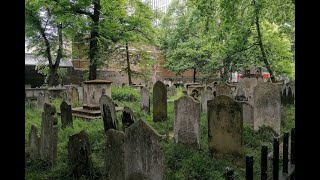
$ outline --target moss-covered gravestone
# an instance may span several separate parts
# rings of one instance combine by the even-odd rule
[[[102,95],[99,101],[100,105],[100,107],[102,118],[103,120],[105,133],[110,129],[115,129],[116,131],[118,127],[115,107],[114,104],[108,95]]]
[[[155,122],[162,121],[166,120],[167,116],[167,92],[166,87],[163,82],[159,81],[158,81],[154,84],[153,89],[153,121]]]
[[[142,87],[140,94],[141,92],[141,99],[140,103],[141,111],[142,111],[148,114],[150,113],[150,93],[148,89],[144,87]]]
[[[69,126],[71,127],[73,126],[72,113],[71,105],[65,101],[63,101],[60,105],[61,118],[62,128],[65,128]]]

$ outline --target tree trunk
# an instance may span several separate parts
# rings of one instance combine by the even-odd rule
[[[98,42],[97,38],[99,37],[98,29],[100,13],[100,0],[95,0],[94,3],[94,12],[92,17],[91,15],[91,18],[93,22],[92,28],[90,34],[91,38],[90,36],[89,58],[90,60],[89,71],[89,80],[95,80],[97,76],[97,68],[96,57],[98,50]]]
[[[260,30],[259,13],[259,9],[257,7],[255,0],[253,0],[254,5],[255,7],[256,13],[255,22],[257,30],[258,38],[258,44],[260,48],[262,54],[262,58],[264,63],[265,64],[268,71],[269,71],[271,80],[274,84],[275,81],[275,78],[272,70],[271,69],[270,65],[268,61],[267,56],[265,52],[262,40],[262,35]]]
[[[194,70],[193,77],[193,83],[195,83],[196,79],[196,68],[192,69]]]
[[[49,62],[49,69],[48,80],[47,82],[49,87],[55,86],[59,84],[59,78],[57,72],[59,67],[60,61],[63,55],[62,53],[63,48],[62,29],[62,25],[61,23],[57,25],[58,31],[58,39],[59,44],[57,54],[56,60],[54,64],[50,64]]]
[[[129,54],[128,43],[126,43],[126,54],[127,66],[128,74],[129,86],[132,86],[131,73],[130,65]]]

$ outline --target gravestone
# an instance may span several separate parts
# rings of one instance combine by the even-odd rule
[[[69,136],[68,147],[67,145],[68,155],[68,161],[71,168],[72,166],[72,175],[74,179],[79,179],[82,175],[86,176],[90,175],[92,163],[91,158],[91,151],[89,139],[88,135],[83,129],[81,132],[73,135]]]
[[[209,150],[210,154],[227,154],[242,155],[243,151],[243,142],[242,138],[243,126],[243,117],[241,105],[234,100],[230,97],[223,95],[222,96],[218,96],[213,99],[208,101],[208,134]]]
[[[238,87],[236,91],[235,99],[238,101],[248,101],[248,98],[246,94],[248,94],[244,91],[246,90],[242,87]]]
[[[114,104],[108,95],[102,95],[99,101],[100,105],[100,107],[102,118],[104,123],[104,127],[105,133],[110,129],[114,129],[117,130],[117,125],[118,127],[116,116],[116,112]]]
[[[68,126],[72,127],[73,125],[72,112],[71,105],[65,101],[64,101],[60,104],[61,120],[62,128],[66,128]]]
[[[77,88],[76,87],[72,87],[71,90],[71,100],[72,104],[78,104],[79,102],[79,93]]]
[[[188,96],[183,96],[176,100],[174,102],[174,112],[175,116],[174,127],[174,138],[176,143],[179,144],[192,147],[200,148],[200,129],[199,125],[200,121],[200,103],[194,100],[192,97]]]
[[[135,120],[133,112],[129,107],[124,107],[122,111],[122,128],[123,130],[133,124]]]
[[[41,110],[43,110],[44,103],[50,103],[49,94],[45,92],[46,93],[38,93],[37,100],[37,107]]]
[[[239,87],[243,88],[246,93],[248,100],[247,102],[252,105],[254,105],[254,88],[257,84],[259,82],[263,82],[263,80],[262,78],[250,77],[243,77],[245,78],[240,78],[237,84],[237,89],[241,88]]]
[[[164,179],[164,155],[160,143],[161,137],[155,130],[142,120],[138,120],[133,124],[129,127],[125,129],[125,143],[124,147],[125,157],[125,179],[137,179],[156,180],[160,180]]]
[[[30,158],[33,160],[40,159],[40,135],[39,135],[37,127],[34,125],[32,125],[31,128],[29,135],[29,146]]]
[[[197,89],[193,89],[190,95],[192,97],[196,100],[198,100],[199,94],[198,90]]]
[[[154,122],[167,120],[166,119],[167,117],[167,94],[166,87],[161,81],[157,81],[154,85],[153,90],[153,120]]]
[[[51,165],[55,165],[56,164],[57,154],[57,150],[58,130],[58,119],[56,113],[56,109],[54,105],[45,102],[44,107],[44,111],[42,112],[42,116],[40,142],[40,155],[41,159],[51,164]]]
[[[213,93],[212,91],[208,90],[204,91],[201,95],[201,108],[202,112],[207,113],[207,102],[208,100],[212,100],[214,98]]]
[[[82,102],[83,102],[84,97],[83,92],[84,94],[84,88],[80,86],[78,88],[79,101]]]
[[[230,88],[227,84],[223,83],[221,83],[217,85],[216,88],[216,96],[226,95],[227,96],[232,97],[232,93],[231,86]]]
[[[122,131],[118,131],[113,129],[109,129],[106,134],[106,144],[105,149],[106,147],[105,161],[106,175],[106,179],[115,180],[124,180],[125,178],[125,165],[124,142],[125,135]]]
[[[267,126],[271,127],[274,131],[280,135],[281,119],[281,103],[280,90],[280,86],[277,85],[272,83],[264,82],[258,82],[257,86],[254,89],[254,130],[258,130],[260,126]]]
[[[253,127],[254,123],[253,112],[253,106],[246,102],[245,101],[242,105],[243,111],[243,122],[248,125],[252,127]]]
[[[175,96],[176,94],[176,87],[174,86],[170,86],[172,87],[167,87],[167,96]]]
[[[141,90],[141,99],[140,103],[141,111],[145,112],[149,114],[150,112],[150,93],[148,89],[144,87]]]

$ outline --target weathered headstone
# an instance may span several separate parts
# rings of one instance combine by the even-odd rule
[[[150,112],[150,93],[148,89],[144,87],[141,90],[141,101],[140,103],[141,111],[145,112],[149,114]]]
[[[32,125],[31,128],[29,135],[29,146],[30,154],[30,158],[34,160],[39,159],[40,159],[40,135],[39,135],[37,127],[34,125]]]
[[[223,83],[221,83],[217,85],[216,88],[216,96],[225,95],[231,97],[232,97],[232,93],[231,86],[230,88],[227,84]]]
[[[174,137],[175,141],[177,144],[181,144],[187,146],[200,148],[200,129],[199,125],[200,121],[200,103],[194,100],[192,97],[188,96],[183,96],[176,100],[174,102],[174,112],[175,116],[174,127]]]
[[[246,102],[244,102],[243,104],[242,102],[243,114],[243,122],[248,125],[253,127],[254,123],[253,112],[253,106]]]
[[[254,89],[254,130],[258,130],[260,126],[267,126],[271,127],[274,131],[280,135],[281,119],[281,106],[280,87],[277,85],[272,83],[264,82],[258,82],[257,86]]]
[[[135,120],[133,112],[129,107],[124,107],[122,111],[122,128],[123,130],[133,124]]]
[[[151,127],[142,120],[139,120],[125,130],[125,145],[124,149],[125,153],[125,179],[133,179],[160,180],[164,179],[164,157],[161,145],[160,144],[161,136],[154,131]]]
[[[67,146],[68,152],[68,159],[69,163],[72,168],[72,175],[74,179],[79,179],[82,175],[86,176],[90,175],[92,164],[91,157],[90,159],[91,154],[91,150],[89,140],[88,134],[83,130],[81,132],[73,135],[69,136],[68,147]]]
[[[41,132],[40,145],[40,155],[41,159],[51,164],[51,165],[55,165],[56,164],[57,154],[57,150],[58,130],[58,119],[56,113],[56,109],[53,104],[45,103],[44,106],[44,112],[42,112]]]
[[[192,97],[196,100],[198,100],[199,94],[198,90],[197,89],[193,89],[190,95]]]
[[[172,87],[167,87],[167,96],[175,96],[176,94],[176,87],[174,86],[170,86]]]
[[[247,102],[252,105],[254,104],[254,87],[256,86],[258,82],[263,82],[262,78],[250,77],[243,77],[245,78],[240,78],[238,83],[237,84],[237,89],[241,88],[239,87],[243,88],[246,93],[248,100]]]
[[[207,102],[208,100],[212,100],[214,98],[213,93],[212,91],[208,90],[204,91],[201,95],[201,108],[202,112],[207,113]]]
[[[84,90],[84,88],[80,86],[78,88],[79,101],[83,102],[84,96],[83,98],[84,94],[83,96]]]
[[[65,101],[63,101],[60,105],[61,116],[61,120],[62,128],[66,128],[68,126],[72,127],[73,126],[72,113],[71,105]]]
[[[109,129],[106,134],[106,148],[105,161],[106,175],[106,179],[115,180],[124,180],[125,178],[125,166],[124,141],[125,135],[122,131],[118,131],[113,129]]]
[[[44,103],[50,103],[49,94],[47,93],[39,93],[38,96],[37,100],[37,104],[39,109],[43,110]]]
[[[166,119],[167,117],[167,94],[166,87],[161,81],[157,81],[154,85],[153,90],[153,120],[154,122],[167,120]]]
[[[110,129],[114,129],[117,130],[118,126],[115,107],[114,104],[108,95],[102,95],[99,101],[100,104],[100,108],[102,117],[104,123],[104,127],[105,133]]]
[[[248,94],[244,91],[246,90],[242,87],[238,87],[236,91],[235,99],[238,101],[248,101],[248,98],[246,94]]]
[[[238,103],[230,97],[223,95],[222,96],[218,96],[213,99],[208,101],[208,134],[209,150],[211,154],[235,154],[242,155],[243,151],[243,142],[242,138],[243,124],[243,118],[241,104]]]
[[[79,102],[79,93],[77,88],[76,87],[72,87],[71,90],[71,100],[72,104],[78,104]]]

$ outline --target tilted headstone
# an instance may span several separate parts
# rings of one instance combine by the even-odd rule
[[[118,131],[113,129],[109,129],[106,134],[106,144],[105,149],[106,147],[105,161],[106,175],[106,179],[115,180],[124,180],[125,178],[125,164],[124,141],[125,135],[122,131]]]
[[[213,93],[212,91],[208,90],[204,91],[201,95],[201,108],[202,112],[207,113],[207,102],[208,100],[212,100],[214,98]]]
[[[254,130],[258,130],[260,126],[267,126],[271,127],[274,131],[280,135],[281,121],[281,103],[280,90],[280,86],[277,85],[272,83],[264,82],[258,82],[257,86],[254,89]]]
[[[150,112],[150,93],[148,89],[144,87],[141,90],[141,99],[140,103],[141,111],[145,112],[149,114]]]
[[[153,120],[154,122],[167,120],[166,119],[167,117],[167,94],[166,87],[163,82],[159,81],[158,81],[154,84],[153,89]]]
[[[56,113],[56,109],[54,105],[45,102],[44,107],[44,112],[42,112],[42,116],[40,142],[40,155],[41,159],[51,164],[51,165],[55,165],[56,164],[57,154],[57,150],[58,130],[58,119]]]
[[[243,127],[243,117],[241,104],[229,97],[224,95],[215,97],[213,100],[208,100],[208,136],[209,150],[211,154],[235,154],[242,155],[243,151],[243,141],[242,137]]]
[[[125,153],[125,179],[137,179],[156,180],[160,180],[164,179],[164,156],[160,142],[161,136],[154,131],[151,127],[142,120],[139,120],[129,127],[125,129],[125,145],[124,149]]]
[[[65,101],[64,101],[60,104],[61,120],[62,128],[66,128],[68,126],[72,127],[73,126],[72,111],[71,105]]]
[[[108,95],[102,95],[99,101],[100,105],[100,107],[102,118],[104,123],[104,127],[105,133],[110,129],[114,129],[117,130],[118,126],[116,112],[114,104]]]
[[[72,166],[72,175],[74,179],[79,179],[82,175],[86,176],[90,175],[92,164],[91,157],[91,151],[89,139],[88,135],[83,129],[81,132],[73,135],[69,136],[68,147],[67,145],[68,155],[68,161],[71,168]]]
[[[29,142],[30,158],[33,160],[40,159],[40,135],[39,135],[37,127],[34,125],[32,125],[31,128],[29,135]]]
[[[174,127],[174,138],[176,143],[179,144],[192,147],[200,148],[200,114],[200,103],[194,100],[192,97],[188,96],[183,96],[176,100],[174,102],[174,112],[175,116]]]
[[[124,107],[122,111],[122,128],[123,130],[133,124],[135,120],[133,112],[129,107]]]

